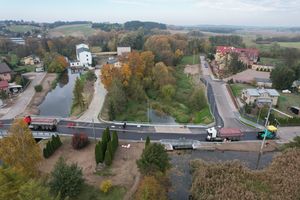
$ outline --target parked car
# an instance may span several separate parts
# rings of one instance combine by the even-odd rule
[[[286,89],[287,90],[282,90],[282,93],[290,94],[292,92],[290,90]]]

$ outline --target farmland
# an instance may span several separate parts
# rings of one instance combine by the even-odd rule
[[[34,30],[35,29],[40,29],[40,27],[33,26],[29,25],[10,25],[12,26],[8,26],[7,29],[13,32],[22,33],[23,33]]]
[[[68,36],[81,37],[87,37],[92,35],[96,33],[98,31],[91,27],[91,24],[77,24],[75,25],[68,25],[60,26],[50,30],[49,32],[49,36],[52,37]]]

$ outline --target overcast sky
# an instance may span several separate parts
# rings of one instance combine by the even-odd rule
[[[97,22],[123,22],[131,20],[153,21],[177,25],[197,25],[202,24],[225,25],[273,26],[300,26],[300,0],[0,0],[0,6],[1,10],[0,15],[1,20],[9,19],[18,20],[32,20],[40,22],[50,22],[60,20],[62,21],[85,20]]]

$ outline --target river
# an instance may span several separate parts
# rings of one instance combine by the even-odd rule
[[[238,160],[244,163],[247,167],[251,169],[255,169],[256,161],[258,156],[257,152],[250,152],[228,151],[216,151],[190,150],[185,151],[179,151],[170,153],[169,155],[171,159],[172,168],[169,177],[171,184],[172,184],[168,194],[170,199],[175,200],[187,200],[190,193],[189,193],[192,183],[192,173],[191,175],[190,170],[189,161],[196,159],[202,159],[202,160],[215,162],[219,161]],[[267,152],[261,157],[261,161],[260,166],[264,167],[271,163],[273,157],[276,152]]]
[[[49,116],[68,117],[70,113],[73,96],[73,89],[75,84],[76,78],[80,76],[79,75],[78,73],[71,73],[71,70],[66,70],[68,71],[63,72],[60,77],[56,86],[54,90],[53,88],[47,95],[44,100],[40,105],[39,107],[40,113],[40,115],[47,116]]]

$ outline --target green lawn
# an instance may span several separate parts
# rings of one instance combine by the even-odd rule
[[[194,54],[196,55],[186,56],[184,56],[181,61],[180,64],[180,65],[184,65],[191,64],[189,65],[195,64],[199,64],[200,62],[199,58],[200,59],[198,54]]]
[[[7,28],[7,29],[13,32],[22,33],[26,32],[31,31],[34,29],[40,29],[39,27],[28,25],[12,25],[8,27]]]
[[[288,114],[292,114],[291,113],[288,109],[288,107],[295,106],[300,107],[300,94],[286,94],[280,93],[279,102],[278,107],[279,105],[278,109]],[[285,117],[281,115],[280,117]]]
[[[260,59],[260,63],[266,65],[271,65],[276,66],[281,65],[283,64],[283,60],[282,59],[274,58],[261,57]]]
[[[234,96],[236,97],[240,97],[242,93],[242,90],[245,89],[250,88],[254,88],[254,87],[248,84],[243,84],[237,83],[235,84],[230,84],[230,87],[232,91]]]
[[[213,122],[213,118],[210,111],[208,104],[207,107],[196,113],[194,121],[194,123],[203,124],[208,124]]]
[[[285,47],[296,48],[300,49],[300,42],[278,42],[278,43],[281,47]]]
[[[83,36],[87,37],[92,35],[97,31],[91,27],[91,24],[77,24],[75,25],[66,25],[60,26],[50,30],[49,33],[50,35],[54,35],[57,33],[63,34],[65,36]]]
[[[77,197],[69,198],[69,200],[122,200],[126,192],[126,189],[122,187],[116,186],[113,187],[111,191],[107,194],[102,193],[99,189],[89,185],[85,184],[82,189],[82,190],[79,195],[75,196]]]

